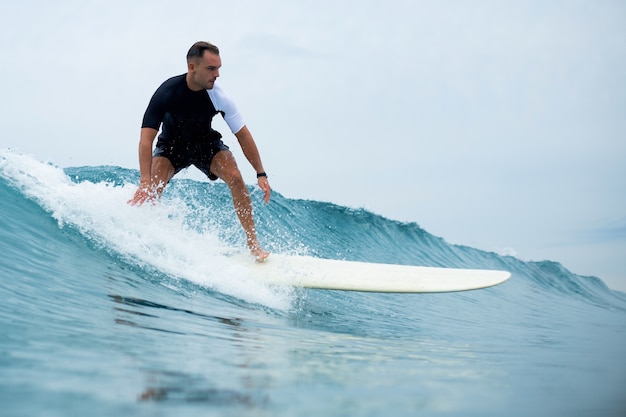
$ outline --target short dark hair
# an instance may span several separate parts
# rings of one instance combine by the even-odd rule
[[[218,47],[208,42],[200,41],[193,44],[189,50],[187,54],[187,63],[193,58],[202,58],[206,50],[216,55],[219,55],[219,51]]]

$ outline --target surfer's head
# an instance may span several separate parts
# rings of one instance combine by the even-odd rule
[[[204,89],[208,90],[212,89],[216,80],[219,76],[219,70],[221,66],[221,60],[217,46],[207,42],[196,42],[190,49],[187,55],[187,61],[188,71],[186,79],[189,88],[194,91],[199,91]]]

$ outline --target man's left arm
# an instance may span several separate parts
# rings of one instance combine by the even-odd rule
[[[257,174],[264,173],[264,170],[259,152],[253,137],[248,128],[244,125],[235,135],[245,156],[255,170]],[[267,176],[258,177],[258,184],[265,194],[264,199],[266,203],[269,203],[271,190]]]

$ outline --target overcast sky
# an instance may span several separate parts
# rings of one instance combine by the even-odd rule
[[[601,0],[577,1],[418,1],[265,0],[231,1],[43,1],[24,0],[0,3],[0,87],[3,101],[0,147],[22,151],[60,166],[109,165],[136,168],[140,121],[150,96],[163,80],[186,71],[185,55],[192,42],[205,39],[220,46],[223,65],[219,82],[236,102],[257,141],[273,188],[287,197],[320,200],[372,211],[392,219],[414,222],[450,242],[513,255],[525,260],[556,260],[575,273],[600,276],[610,287],[626,291],[626,2]],[[255,183],[254,173],[240,153],[235,153],[248,182]],[[223,122],[216,123],[229,145],[237,145]]]

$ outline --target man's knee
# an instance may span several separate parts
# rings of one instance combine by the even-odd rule
[[[222,178],[227,184],[235,186],[239,186],[244,184],[243,176],[237,166],[233,166],[223,170],[222,174]]]
[[[211,171],[217,176],[230,185],[234,185],[243,183],[243,178],[241,173],[232,154],[228,151],[220,151],[214,158],[211,164]]]

